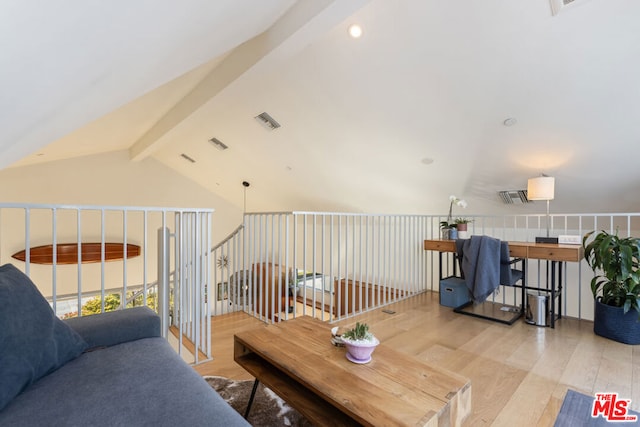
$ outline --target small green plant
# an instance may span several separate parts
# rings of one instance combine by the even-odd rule
[[[346,338],[351,340],[356,341],[370,340],[373,336],[369,331],[369,326],[365,323],[361,323],[357,322],[354,328],[349,330],[342,335],[343,338]]]
[[[455,224],[467,224],[473,222],[473,220],[472,219],[462,218],[457,218],[454,220]]]

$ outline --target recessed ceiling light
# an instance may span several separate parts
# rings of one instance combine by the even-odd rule
[[[514,125],[517,123],[517,119],[513,118],[508,118],[503,121],[503,123],[504,125],[509,127]]]
[[[351,24],[353,25],[349,26],[348,31],[349,35],[353,38],[359,38],[362,36],[363,32],[362,28],[360,25],[356,24]]]

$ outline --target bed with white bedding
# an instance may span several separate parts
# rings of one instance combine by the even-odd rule
[[[327,305],[331,303],[334,294],[333,281],[330,276],[324,275],[321,273],[308,272],[303,270],[297,269],[295,283],[297,296],[306,300],[307,304],[312,305],[314,301],[319,304],[323,303]]]

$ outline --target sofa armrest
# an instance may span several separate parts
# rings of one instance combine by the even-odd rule
[[[160,317],[148,307],[136,307],[127,309],[63,320],[89,343],[89,349],[97,347],[106,347],[138,339],[161,336]]]

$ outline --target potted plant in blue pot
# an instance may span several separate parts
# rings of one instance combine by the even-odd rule
[[[595,300],[594,321],[594,333],[613,340],[627,344],[640,344],[640,273],[639,269],[640,255],[640,239],[631,237],[624,238],[601,231],[594,236],[593,240],[589,241],[593,231],[583,236],[583,245],[585,252],[585,259],[595,274],[591,282],[591,289]]]

